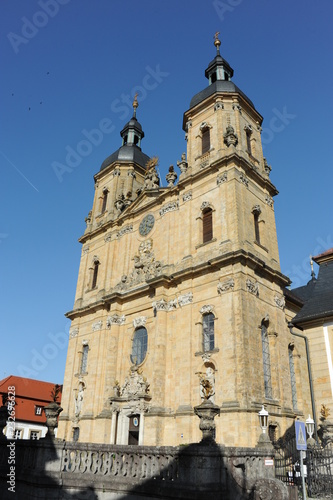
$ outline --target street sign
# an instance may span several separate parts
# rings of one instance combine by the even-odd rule
[[[297,451],[298,450],[306,451],[307,450],[306,435],[305,423],[300,421],[295,421],[296,444]]]

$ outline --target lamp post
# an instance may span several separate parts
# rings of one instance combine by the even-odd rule
[[[262,432],[259,438],[258,442],[257,447],[264,448],[273,448],[273,446],[270,440],[267,432],[268,424],[268,418],[269,414],[266,409],[265,411],[264,405],[262,405],[262,409],[258,412],[259,424],[262,430]]]
[[[309,436],[307,443],[308,447],[313,447],[317,444],[316,443],[312,436],[313,436],[315,425],[314,420],[310,417],[310,413],[305,423],[306,425],[306,429]]]

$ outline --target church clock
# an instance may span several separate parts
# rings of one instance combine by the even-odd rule
[[[154,225],[155,220],[153,215],[152,214],[148,214],[148,215],[144,217],[139,226],[139,232],[141,236],[146,236],[152,229]]]

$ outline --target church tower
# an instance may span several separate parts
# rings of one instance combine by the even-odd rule
[[[121,131],[122,146],[104,161],[95,178],[95,195],[92,210],[86,220],[87,228],[80,240],[83,246],[74,308],[66,315],[72,320],[62,402],[64,410],[60,420],[58,437],[83,441],[126,444],[165,445],[189,444],[200,440],[199,421],[193,410],[204,398],[200,382],[203,377],[210,382],[210,400],[220,407],[221,415],[216,422],[216,441],[229,446],[255,446],[260,433],[257,414],[264,403],[270,415],[270,424],[276,434],[282,434],[292,423],[295,416],[308,412],[309,389],[301,383],[301,361],[290,362],[291,334],[287,326],[283,291],[289,281],[280,271],[273,199],[277,192],[269,177],[271,169],[263,156],[261,137],[262,118],[250,100],[232,81],[233,69],[220,54],[220,40],[215,35],[216,55],[205,71],[209,85],[192,98],[189,109],[184,113],[183,127],[186,133],[187,151],[177,163],[179,172],[170,166],[166,188],[161,188],[156,170],[157,159],[147,157],[140,148],[144,134],[136,116],[138,102],[134,100],[132,118]]]

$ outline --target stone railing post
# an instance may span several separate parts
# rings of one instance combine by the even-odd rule
[[[48,431],[45,437],[47,439],[55,439],[55,428],[57,427],[58,423],[58,417],[59,415],[63,410],[57,402],[51,402],[51,403],[43,408],[44,412],[46,416],[46,423],[48,430]]]
[[[202,432],[202,443],[207,444],[215,444],[215,430],[216,426],[214,420],[215,416],[220,414],[220,408],[209,400],[205,400],[199,405],[193,408],[196,415],[200,418],[200,422],[199,427]]]

